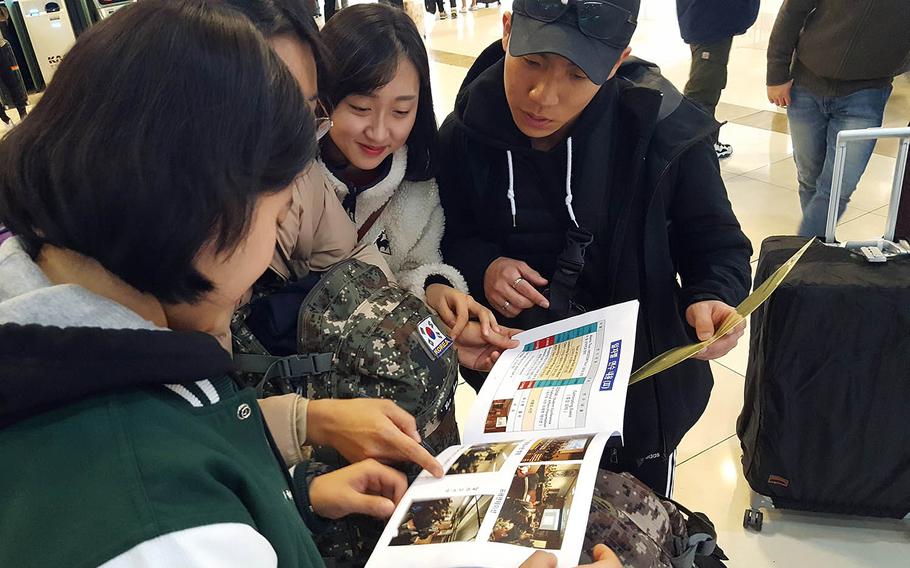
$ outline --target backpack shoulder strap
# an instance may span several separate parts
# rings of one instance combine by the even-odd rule
[[[268,355],[246,354],[234,354],[234,361],[238,371],[245,373],[252,373],[263,376],[256,391],[261,391],[264,385],[274,379],[306,378],[326,373],[333,369],[333,353],[308,353],[281,357]]]
[[[566,231],[566,246],[557,259],[557,267],[551,278],[549,295],[550,309],[558,318],[565,318],[571,316],[571,301],[579,278],[585,266],[585,250],[594,240],[594,235],[585,229],[573,227]]]
[[[722,561],[729,559],[717,544],[717,534],[713,523],[704,513],[694,512],[672,499],[668,499],[677,509],[685,515],[688,541],[683,543],[684,551],[671,561],[674,568],[695,566],[699,568],[721,568],[725,566]]]

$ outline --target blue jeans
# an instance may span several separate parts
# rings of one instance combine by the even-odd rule
[[[787,110],[790,132],[794,149],[794,158],[798,172],[799,193],[803,216],[798,232],[802,236],[821,236],[825,234],[830,196],[837,135],[841,130],[881,127],[885,105],[892,90],[891,86],[879,89],[865,89],[842,97],[820,97],[803,88],[794,85],[791,91],[791,100]],[[848,147],[838,214],[838,219],[842,215],[868,163],[874,148],[875,141],[852,142]]]

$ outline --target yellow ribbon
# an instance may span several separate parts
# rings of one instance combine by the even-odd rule
[[[722,323],[711,338],[701,342],[672,349],[654,358],[632,374],[629,383],[631,385],[664,371],[686,360],[699,353],[729,333],[742,322],[769,298],[816,239],[810,239],[806,244],[780,267],[760,286],[739,305]]]

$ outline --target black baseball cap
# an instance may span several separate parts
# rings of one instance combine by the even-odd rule
[[[596,84],[603,84],[608,78],[616,62],[629,44],[637,24],[640,0],[514,0],[509,48],[509,53],[515,57],[543,53],[551,53],[559,55],[573,62]]]

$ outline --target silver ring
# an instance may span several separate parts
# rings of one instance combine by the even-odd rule
[[[507,299],[503,305],[503,310],[508,310],[511,304]]]
[[[518,285],[525,280],[523,277],[519,277],[519,278],[515,280],[512,284],[513,289],[514,288],[517,288]]]

